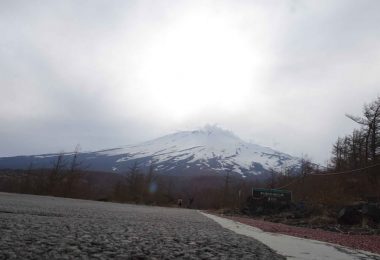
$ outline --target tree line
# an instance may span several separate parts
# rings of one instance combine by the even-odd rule
[[[346,115],[349,118],[358,124],[361,128],[354,129],[352,133],[343,137],[339,137],[333,146],[332,155],[331,166],[337,171],[347,170],[359,168],[380,163],[380,96],[377,99],[370,103],[364,105],[362,116]]]
[[[295,175],[287,177],[285,174],[276,174],[277,188],[282,186],[292,191],[296,201],[304,201],[313,204],[319,204],[327,206],[338,206],[352,203],[356,201],[371,200],[375,200],[380,201],[380,96],[374,100],[363,106],[363,114],[360,116],[345,114],[349,119],[354,121],[358,126],[350,134],[338,138],[332,147],[331,160],[325,169],[319,168],[312,164],[309,159],[302,160],[301,170]]]

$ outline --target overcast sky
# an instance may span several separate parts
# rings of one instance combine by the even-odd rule
[[[176,1],[96,1],[31,1],[1,0],[0,8],[0,156],[66,151],[72,151],[78,142],[84,150],[95,150],[144,141],[180,130],[192,130],[207,124],[217,124],[232,131],[245,140],[268,146],[293,155],[307,154],[315,161],[323,163],[329,158],[332,144],[338,137],[351,132],[356,125],[345,117],[345,113],[361,115],[363,103],[373,101],[380,92],[380,0],[310,1]]]

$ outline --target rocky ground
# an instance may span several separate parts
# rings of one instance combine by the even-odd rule
[[[258,259],[286,259],[254,239],[239,235],[225,229],[194,210],[152,207],[58,198],[16,194],[0,193],[0,259],[74,259],[105,259],[109,258],[124,259]]]

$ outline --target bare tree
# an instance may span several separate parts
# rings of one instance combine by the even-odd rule
[[[312,172],[313,172],[314,168],[310,158],[306,155],[303,155],[301,158],[300,174],[303,178],[304,177],[308,174]]]
[[[270,175],[268,181],[268,185],[270,189],[274,189],[276,186],[277,179],[278,173],[272,168],[270,168]]]
[[[377,149],[379,148],[379,141],[380,119],[380,96],[377,99],[369,104],[364,105],[363,117],[356,116],[347,114],[346,116],[363,127],[363,131],[365,131],[365,157],[367,162],[370,160],[372,164],[376,163],[378,153]]]
[[[128,199],[136,203],[140,203],[142,199],[143,181],[144,181],[143,177],[143,173],[140,171],[138,162],[134,161],[133,165],[129,168],[129,170],[126,174],[126,190]]]
[[[80,150],[80,145],[78,144],[75,148],[74,152],[73,152],[71,161],[69,167],[69,168],[65,175],[64,180],[64,196],[73,196],[74,194],[74,190],[73,190],[80,180],[81,176],[81,166],[83,162],[79,160]]]
[[[81,166],[82,163],[83,162],[78,160],[78,157],[80,153],[80,149],[81,149],[79,144],[77,144],[73,153],[71,163],[70,162],[70,167],[69,172],[74,172],[78,171],[80,166]]]
[[[48,187],[47,187],[49,195],[50,194],[56,194],[57,192],[56,187],[57,189],[57,184],[60,180],[61,179],[63,170],[66,168],[66,162],[64,156],[65,156],[63,152],[60,152],[53,163],[53,166],[49,174],[48,179]]]
[[[222,197],[222,208],[228,206],[230,199],[230,192],[231,170],[227,168],[224,180],[224,185]]]

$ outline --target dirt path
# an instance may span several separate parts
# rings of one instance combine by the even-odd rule
[[[269,221],[256,220],[251,218],[243,217],[227,216],[223,216],[223,217],[258,228],[262,230],[267,232],[278,233],[303,238],[316,240],[340,245],[348,247],[355,249],[363,250],[375,253],[380,255],[380,236],[376,235],[352,235],[334,232],[327,231],[319,229],[314,229],[299,227],[291,226],[279,223],[267,222]]]
[[[331,259],[338,260],[362,260],[366,259],[379,260],[380,256],[367,251],[357,250],[346,247],[314,240],[302,238],[276,233],[266,232],[258,228],[225,218],[214,215],[203,213],[206,216],[212,219],[225,228],[240,234],[257,239],[288,259],[299,260],[327,260]]]

